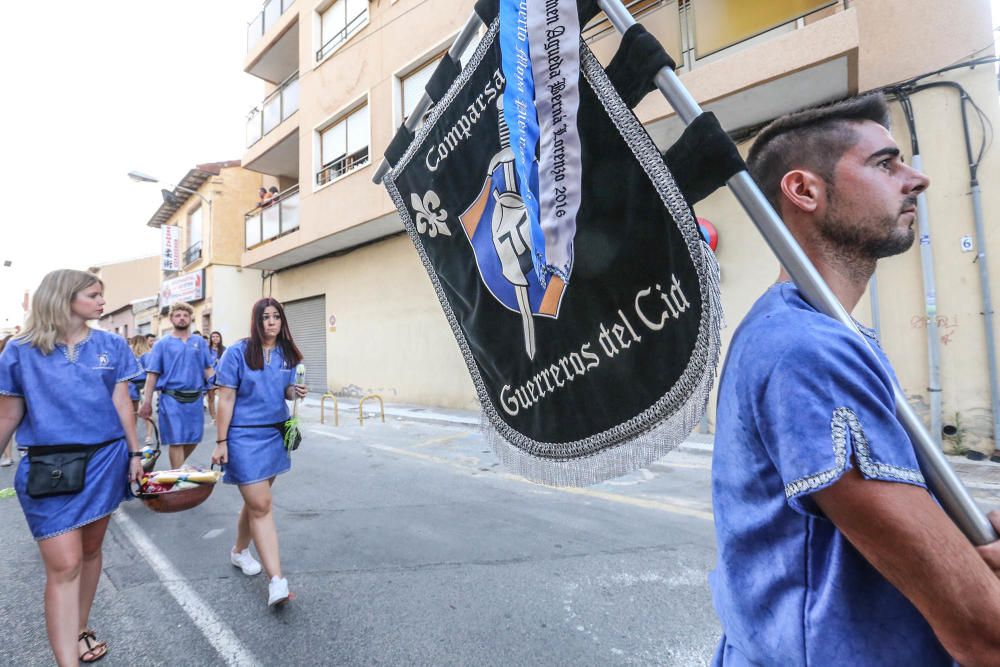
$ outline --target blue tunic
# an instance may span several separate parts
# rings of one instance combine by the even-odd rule
[[[176,336],[168,335],[156,342],[150,353],[146,370],[159,375],[156,386],[160,393],[158,412],[161,440],[164,445],[191,445],[201,442],[204,430],[204,418],[201,400],[183,404],[162,390],[203,391],[205,387],[204,371],[212,365],[207,343],[201,336],[190,336],[186,343]]]
[[[141,401],[141,390],[146,379],[145,364],[148,363],[149,351],[138,357],[137,362],[141,372],[134,379],[130,381],[128,387],[130,399],[134,401]]]
[[[855,333],[809,306],[792,283],[773,286],[755,305],[734,334],[720,382],[717,429],[712,464],[713,498],[719,561],[710,578],[714,603],[725,632],[715,657],[715,665],[949,665],[953,664],[924,618],[909,601],[860,555],[815,503],[812,494],[836,481],[856,463],[862,477],[926,487],[911,442],[895,415],[893,388],[897,381],[872,332],[867,332],[874,352]]]
[[[111,398],[117,382],[127,382],[140,372],[134,356],[121,336],[92,328],[85,339],[76,345],[72,353],[62,344],[47,356],[23,341],[12,340],[0,355],[0,395],[23,397],[26,412],[17,430],[18,448],[76,444],[85,445],[117,440],[112,444],[101,448],[88,463],[85,488],[78,494],[36,499],[26,493],[29,459],[23,456],[15,475],[15,489],[33,536],[39,540],[59,535],[102,518],[116,509],[121,501],[129,497],[128,484],[129,463],[123,427]]]
[[[211,367],[217,374],[220,356],[215,349],[209,348],[209,353],[211,361]],[[214,374],[205,380],[205,388],[207,392],[216,388],[216,378]]]
[[[217,386],[236,389],[236,396],[231,423],[228,432],[228,462],[224,479],[226,483],[243,485],[265,480],[289,470],[291,466],[290,454],[285,449],[281,432],[276,428],[246,428],[285,422],[289,417],[288,406],[284,398],[286,388],[294,382],[294,365],[286,364],[279,347],[272,351],[269,362],[260,370],[250,370],[245,360],[246,339],[227,348],[219,364]]]

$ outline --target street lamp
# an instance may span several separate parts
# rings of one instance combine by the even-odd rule
[[[127,173],[128,177],[135,182],[159,183],[160,181],[156,177],[134,170]],[[173,188],[197,196],[211,208],[211,201],[206,198],[195,190],[181,185],[173,185]],[[176,200],[168,189],[161,189],[161,194],[165,202],[172,204],[177,204]]]

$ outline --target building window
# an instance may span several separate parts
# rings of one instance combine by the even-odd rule
[[[364,104],[343,115],[333,123],[320,131],[320,168],[316,175],[316,185],[323,185],[369,163],[369,148],[370,122],[368,105]]]
[[[401,99],[402,117],[401,122],[405,122],[413,111],[424,94],[425,88],[441,59],[440,55],[401,79]]]
[[[316,53],[316,62],[321,61],[330,54],[353,34],[367,23],[368,17],[368,0],[336,0],[329,7],[320,13],[320,42],[321,46]]]
[[[448,49],[437,53],[409,70],[404,74],[397,74],[398,86],[397,91],[399,104],[396,108],[396,125],[406,122],[407,118],[411,115],[425,93],[425,88]],[[473,38],[459,57],[459,64],[463,69],[467,66],[475,52],[479,42],[479,38]]]
[[[187,246],[183,256],[183,264],[187,265],[199,260],[202,256],[202,207],[199,206],[189,212],[186,225],[186,238]]]

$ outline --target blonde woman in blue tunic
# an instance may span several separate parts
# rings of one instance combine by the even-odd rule
[[[6,442],[16,429],[19,449],[27,451],[16,470],[14,486],[25,517],[39,548],[46,573],[44,604],[48,637],[58,666],[97,661],[108,652],[107,643],[98,640],[87,625],[102,566],[102,544],[111,514],[129,495],[128,485],[142,474],[128,382],[140,372],[134,356],[123,337],[89,327],[87,323],[103,314],[103,283],[91,273],[62,269],[46,275],[35,294],[24,332],[8,344],[0,356],[0,442]]]
[[[216,380],[219,403],[216,414],[218,438],[212,461],[225,466],[224,482],[238,485],[245,502],[238,521],[236,543],[230,555],[231,562],[248,576],[261,572],[261,564],[254,559],[248,549],[252,538],[269,579],[268,606],[283,604],[289,600],[288,583],[281,570],[277,532],[272,510],[271,487],[276,476],[288,471],[291,466],[290,454],[285,447],[282,425],[289,417],[288,400],[305,397],[307,390],[306,386],[294,384],[295,369],[302,357],[292,338],[281,304],[273,298],[263,298],[252,309],[251,336],[228,347],[220,360]]]

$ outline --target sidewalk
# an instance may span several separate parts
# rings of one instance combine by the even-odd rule
[[[385,402],[385,416],[405,420],[479,427],[481,414],[476,411]],[[1000,465],[987,460],[973,461],[962,456],[946,455],[947,459],[965,485],[971,490],[985,491],[1000,494]],[[712,456],[714,439],[712,434],[693,433],[678,447],[678,451]],[[359,419],[359,399],[337,397],[341,423],[347,420],[355,422]],[[301,404],[306,410],[302,415],[308,419],[319,421],[320,397],[311,394]],[[369,399],[365,404],[365,420],[379,419],[379,401]],[[326,399],[326,423],[333,423],[333,400]]]

